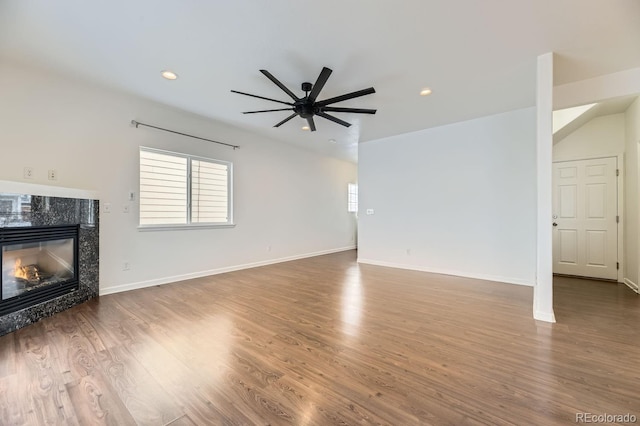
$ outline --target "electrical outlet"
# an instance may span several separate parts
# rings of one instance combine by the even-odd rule
[[[104,203],[103,206],[103,212],[106,213],[111,213],[111,203]]]
[[[48,179],[52,181],[57,181],[58,179],[58,177],[57,170],[53,169],[49,169],[51,170],[48,170]]]
[[[129,271],[131,266],[129,262],[124,262],[123,265],[123,271]]]
[[[272,248],[271,245],[268,245],[267,247],[267,251],[270,252],[271,252]]]
[[[34,177],[34,171],[32,167],[24,167],[24,174],[23,174],[25,179],[33,179]]]

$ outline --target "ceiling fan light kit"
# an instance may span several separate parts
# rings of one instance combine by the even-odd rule
[[[306,82],[302,83],[301,88],[305,93],[304,97],[298,97],[267,70],[259,70],[268,78],[291,98],[293,102],[287,102],[233,90],[231,92],[270,101],[290,106],[288,108],[284,108],[242,112],[245,114],[249,114],[282,111],[293,111],[291,115],[279,122],[273,127],[279,127],[295,117],[298,116],[306,120],[310,131],[316,131],[314,116],[318,116],[346,127],[352,126],[351,124],[328,113],[345,113],[376,114],[376,109],[349,108],[347,107],[333,107],[332,104],[375,93],[375,89],[372,87],[331,98],[317,101],[317,98],[327,81],[333,71],[324,66],[315,83]]]

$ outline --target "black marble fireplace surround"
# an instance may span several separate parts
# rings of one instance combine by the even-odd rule
[[[53,294],[49,300],[39,302],[31,306],[0,316],[0,335],[6,334],[98,296],[99,288],[99,201],[90,199],[69,198],[0,192],[0,236],[8,230],[25,229],[37,227],[43,229],[54,229],[61,226],[77,226],[78,231],[77,244],[77,253],[75,277],[77,281],[72,288],[68,288],[62,295]]]

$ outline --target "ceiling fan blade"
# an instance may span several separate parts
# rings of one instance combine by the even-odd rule
[[[266,70],[260,70],[261,74],[262,73],[281,89],[291,97],[294,101],[298,101],[300,99],[294,95],[286,86],[277,79],[269,72]]]
[[[332,98],[316,102],[316,106],[324,106],[335,103],[355,98],[360,97],[366,95],[375,93],[375,89],[373,87],[346,94]]]
[[[293,108],[283,108],[281,109],[273,109],[267,110],[251,111],[243,112],[243,114],[247,114],[262,113],[266,112],[285,111],[291,111],[295,109]]]
[[[247,93],[234,90],[231,90],[232,93],[242,94],[243,95],[253,97],[283,104],[293,106],[293,104],[288,102],[281,101],[273,99],[260,96]]]
[[[278,127],[292,119],[297,116],[297,113],[294,113],[277,124],[273,127]]]
[[[316,128],[315,123],[313,117],[308,117],[307,120],[307,122],[311,132],[316,131]]]
[[[308,97],[311,102],[314,102],[326,83],[332,72],[332,70],[324,66],[316,81]]]
[[[350,127],[352,125],[351,124],[336,117],[330,115],[323,112],[319,112],[315,114],[317,115],[324,118],[346,127]]]
[[[326,107],[322,107],[322,111],[335,112],[355,113],[370,114],[374,114],[378,111],[374,109],[347,108],[333,107],[328,106]]]

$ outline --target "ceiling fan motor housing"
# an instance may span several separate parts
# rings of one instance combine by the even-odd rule
[[[315,107],[311,101],[306,97],[294,102],[294,111],[303,118],[311,117],[318,112],[319,108]]]

